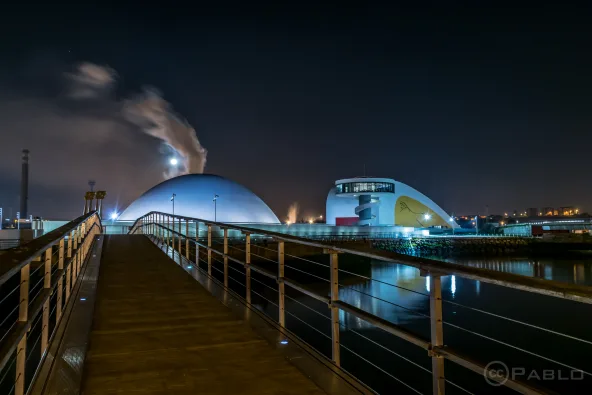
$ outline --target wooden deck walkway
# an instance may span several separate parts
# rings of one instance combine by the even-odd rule
[[[89,350],[85,362],[83,380],[83,394],[239,394],[299,394],[324,394],[319,388],[265,341],[252,331],[248,325],[233,315],[230,310],[211,295],[143,235],[113,235],[105,236]]]

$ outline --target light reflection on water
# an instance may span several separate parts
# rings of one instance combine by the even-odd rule
[[[340,289],[340,299],[396,324],[404,325],[427,319],[424,315],[429,315],[429,296],[430,290],[429,277],[421,277],[418,269],[408,266],[377,261],[372,261],[371,278],[379,281],[363,281]],[[592,259],[569,260],[548,258],[542,259],[480,259],[471,259],[457,260],[453,262],[463,265],[532,277],[585,285],[592,285]],[[464,300],[481,297],[481,282],[462,278],[458,280],[455,275],[442,276],[443,299],[453,300],[462,286]],[[342,312],[341,318],[347,328],[358,329],[368,329],[373,327],[364,321]]]

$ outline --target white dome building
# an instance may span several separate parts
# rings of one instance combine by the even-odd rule
[[[247,188],[235,182],[216,175],[206,174],[188,174],[167,180],[153,187],[129,205],[117,219],[121,221],[134,221],[138,218],[152,211],[164,212],[172,214],[173,208],[172,195],[175,194],[174,209],[175,215],[227,223],[256,223],[279,224],[280,222],[277,217],[265,202]]]

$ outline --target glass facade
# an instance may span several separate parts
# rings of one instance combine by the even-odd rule
[[[385,192],[394,193],[394,184],[385,182],[354,182],[350,183],[337,184],[336,189],[336,194],[345,193],[364,193],[381,192]]]

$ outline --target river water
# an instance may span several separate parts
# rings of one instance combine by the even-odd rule
[[[485,365],[500,360],[531,386],[545,388],[561,393],[586,393],[592,382],[592,362],[588,355],[592,350],[592,306],[585,304],[503,287],[456,276],[444,276],[442,280],[444,331],[445,345]],[[342,366],[381,394],[431,394],[431,361],[426,351],[380,330],[360,319],[341,311],[341,340]],[[340,299],[398,325],[426,339],[430,340],[429,311],[429,278],[423,277],[414,267],[370,260],[358,274],[371,279],[340,273]],[[509,258],[448,260],[459,264],[558,281],[592,286],[592,257],[582,256],[574,259],[536,258]],[[286,287],[287,327],[327,356],[331,355],[329,312],[326,305]],[[446,360],[445,375],[448,382],[446,391],[451,394],[515,393],[509,389],[489,385],[482,376]],[[260,308],[273,317],[277,317],[277,307],[261,298],[276,300],[277,296],[267,287],[276,288],[272,281],[259,288],[256,280],[252,289],[261,293],[252,299]],[[320,292],[326,292],[328,287],[322,275],[308,283]],[[303,262],[287,262],[286,277],[290,277]],[[552,333],[536,327],[561,333],[584,341]],[[264,284],[266,279],[254,277]]]

